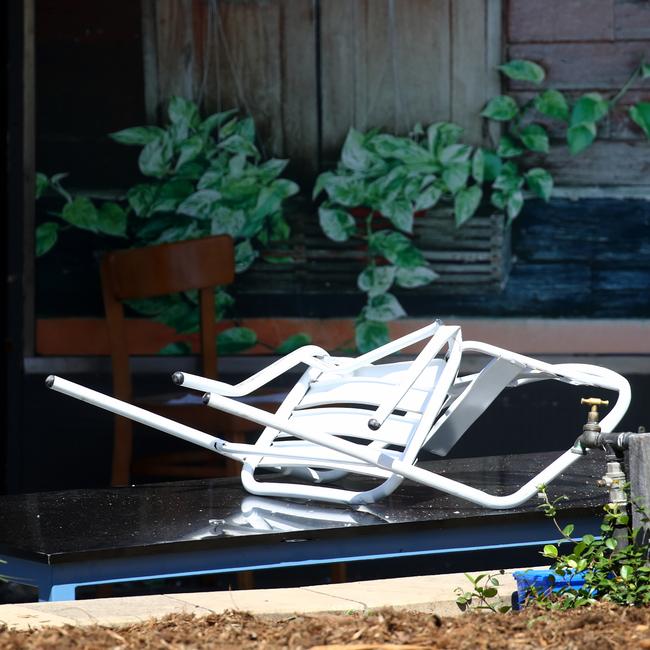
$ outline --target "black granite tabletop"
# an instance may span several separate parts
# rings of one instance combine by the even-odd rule
[[[368,527],[392,525],[430,526],[482,517],[507,517],[522,513],[540,513],[537,500],[533,499],[519,508],[506,511],[489,510],[423,486],[405,482],[390,496],[375,505],[348,507],[317,502],[257,497],[244,492],[238,478],[187,481],[114,488],[0,496],[0,554],[51,562],[85,554],[155,552],[183,547],[212,548],[242,542],[242,538],[261,535],[285,536],[308,530],[323,535],[376,530]],[[511,493],[558,456],[558,453],[430,461],[435,471],[496,494]],[[568,497],[560,506],[565,509],[599,509],[606,500],[606,491],[595,484],[605,471],[604,454],[594,452],[577,461],[566,473],[549,486],[549,495]]]

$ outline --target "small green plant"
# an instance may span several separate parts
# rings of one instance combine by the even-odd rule
[[[484,573],[474,576],[467,573],[464,574],[472,586],[472,590],[467,591],[458,586],[454,590],[457,596],[456,603],[462,612],[470,609],[483,610],[487,610],[497,613],[506,613],[511,610],[511,606],[503,603],[503,600],[498,597],[498,587],[500,586],[499,575],[503,575],[505,572],[503,569],[497,572]]]
[[[542,508],[560,532],[562,538],[558,544],[551,544],[544,547],[542,555],[552,561],[551,570],[564,577],[579,573],[584,580],[584,585],[580,587],[563,587],[553,594],[535,595],[534,600],[538,605],[551,609],[568,609],[591,604],[599,600],[612,602],[621,605],[650,605],[650,567],[647,563],[650,551],[649,544],[638,543],[640,530],[631,528],[628,514],[615,504],[607,504],[604,508],[604,517],[601,527],[601,536],[585,535],[579,540],[571,538],[575,526],[569,524],[563,528],[557,522],[556,502],[550,502],[544,486],[539,492],[544,499]],[[561,554],[561,547],[568,544],[572,545],[569,553]],[[641,505],[635,505],[642,514],[642,518],[647,521],[647,515]]]
[[[541,553],[545,558],[553,560],[549,570],[565,578],[567,585],[545,594],[532,588],[528,599],[530,603],[542,608],[552,610],[565,610],[589,605],[599,601],[607,601],[620,605],[637,606],[650,604],[650,567],[647,562],[650,555],[650,543],[640,543],[640,528],[631,528],[628,514],[616,504],[605,504],[600,536],[585,535],[580,539],[573,539],[574,524],[561,527],[557,519],[558,504],[568,498],[561,496],[551,500],[545,486],[541,485],[538,492],[543,501],[539,507],[553,522],[561,537],[557,544],[546,544]],[[457,596],[456,602],[461,610],[476,609],[486,609],[494,612],[507,613],[511,608],[496,600],[499,573],[483,573],[475,577],[465,574],[472,586],[472,590],[454,589]],[[641,515],[642,523],[647,523],[650,519],[643,505],[635,503],[635,507]],[[571,578],[579,575],[580,579],[575,585],[571,585]],[[560,553],[566,545],[572,547],[568,553]]]
[[[62,210],[53,214],[59,220],[42,223],[36,230],[36,255],[44,255],[55,245],[60,231],[70,227],[80,228],[94,233],[126,238],[129,245],[144,246],[221,234],[230,235],[235,242],[235,273],[245,273],[259,256],[270,262],[285,262],[266,253],[270,246],[289,237],[290,229],[283,213],[284,201],[299,191],[298,184],[280,176],[289,161],[274,159],[263,161],[255,142],[255,128],[252,118],[239,118],[234,110],[216,113],[202,120],[196,104],[180,97],[173,97],[168,106],[168,126],[137,126],[110,134],[113,140],[124,145],[141,147],[137,165],[144,180],[129,189],[122,200],[98,203],[85,196],[73,196],[60,185],[64,175],[37,175],[37,199],[49,188],[63,200]],[[171,326],[179,332],[194,332],[198,326],[196,291],[182,294],[130,302],[131,307],[139,313]],[[221,353],[237,353],[258,343],[256,334],[248,328],[236,327],[221,333],[218,340]],[[216,295],[217,317],[222,318],[233,305],[233,297],[221,288]],[[310,342],[305,334],[299,334],[282,343],[282,350]],[[163,351],[171,353],[187,352],[187,345],[177,343]]]
[[[327,195],[319,208],[319,224],[327,237],[338,242],[356,239],[366,250],[365,266],[357,278],[357,286],[366,296],[366,303],[356,320],[356,346],[364,352],[388,342],[388,323],[406,314],[391,288],[406,289],[425,286],[439,277],[428,265],[412,233],[418,215],[440,204],[451,206],[457,228],[462,227],[482,205],[492,206],[506,215],[508,227],[520,213],[528,196],[534,196],[549,201],[553,187],[553,176],[543,165],[526,165],[529,155],[545,156],[550,151],[550,139],[545,122],[556,121],[565,125],[567,144],[572,155],[579,154],[592,144],[597,134],[597,125],[623,96],[636,77],[650,77],[650,67],[642,63],[616,96],[609,101],[598,93],[586,93],[573,102],[556,89],[545,89],[521,106],[512,96],[502,95],[490,99],[480,115],[502,125],[502,134],[494,146],[475,147],[462,142],[462,127],[445,121],[425,128],[417,124],[408,136],[397,136],[373,130],[363,133],[351,128],[346,138],[336,170],[323,172],[316,181],[312,196]],[[538,86],[545,80],[544,68],[531,61],[513,59],[498,68],[506,77]],[[650,138],[650,103],[639,103],[630,110],[630,116]]]

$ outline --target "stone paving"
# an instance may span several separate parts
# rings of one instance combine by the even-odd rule
[[[99,624],[109,626],[124,625],[174,613],[192,613],[198,616],[233,610],[247,611],[258,615],[283,616],[294,613],[308,613],[364,611],[388,606],[426,611],[448,616],[458,614],[454,591],[457,586],[468,590],[470,585],[464,574],[447,574],[321,585],[292,588],[225,591],[94,599],[47,603],[0,604],[0,623],[14,629],[27,629],[48,626]],[[508,602],[516,586],[512,573],[513,568],[500,577],[499,595]]]

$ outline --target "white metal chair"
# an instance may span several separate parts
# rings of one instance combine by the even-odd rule
[[[188,427],[62,379],[49,376],[49,387],[213,450],[243,463],[241,482],[250,493],[266,496],[302,498],[349,504],[372,503],[392,493],[405,478],[460,497],[486,507],[500,509],[516,507],[536,494],[540,485],[550,482],[586,452],[576,444],[514,493],[498,497],[415,465],[422,448],[444,457],[465,432],[504,389],[547,379],[617,391],[618,401],[601,423],[603,433],[614,430],[630,403],[630,385],[621,375],[602,367],[582,364],[549,364],[480,342],[462,342],[460,327],[443,325],[439,321],[357,358],[334,357],[315,345],[302,347],[235,386],[178,371],[172,376],[175,384],[205,392],[204,403],[211,407],[249,419],[265,427],[255,444],[232,443]],[[239,401],[301,363],[308,367],[274,414]],[[355,490],[326,485],[349,474],[374,477],[378,483],[369,489]],[[459,377],[460,360],[465,352],[487,355],[487,364],[477,373]],[[421,341],[426,344],[413,361],[388,363],[378,362]],[[281,470],[284,480],[278,478],[260,470]]]

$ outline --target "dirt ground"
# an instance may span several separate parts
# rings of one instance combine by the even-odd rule
[[[387,609],[365,614],[292,616],[273,621],[237,611],[201,618],[175,615],[121,628],[82,627],[44,628],[30,632],[0,630],[0,650],[20,650],[37,648],[76,649],[130,649],[157,648],[190,650],[196,648],[311,648],[323,646],[362,650],[399,648],[478,649],[511,649],[524,650],[533,648],[582,650],[621,649],[650,649],[650,608],[628,608],[598,605],[586,609],[551,613],[532,609],[506,615],[471,613],[459,617],[442,619],[432,614]]]

